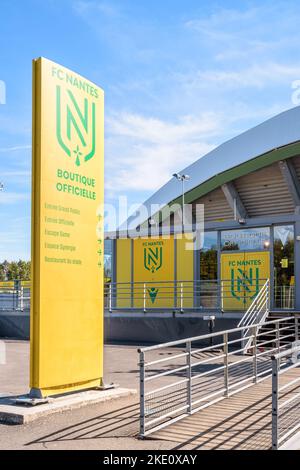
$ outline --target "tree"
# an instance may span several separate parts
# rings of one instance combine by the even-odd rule
[[[31,261],[25,261],[21,260],[8,262],[6,259],[4,262],[0,263],[0,281],[26,280],[30,280],[31,265]]]

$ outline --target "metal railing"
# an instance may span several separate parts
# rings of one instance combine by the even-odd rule
[[[26,310],[30,308],[30,284],[26,281],[23,285],[21,281],[14,281],[0,284],[0,311],[22,311]]]
[[[277,353],[288,347],[292,341],[298,338],[298,324],[294,316],[265,322],[266,331],[258,331],[259,325],[252,325],[247,335],[253,341],[249,349],[252,354],[244,355],[245,348],[241,346],[241,337],[245,329],[249,330],[248,326],[185,339],[139,349],[140,385],[140,437],[144,437],[172,423],[209,406],[269,377],[272,371],[270,358],[272,353]]]
[[[233,280],[224,280],[220,282],[216,280],[172,281],[122,283],[108,282],[104,284],[104,301],[105,309],[111,312],[115,310],[124,310],[151,311],[160,310],[183,311],[187,310],[202,311],[235,311],[245,312],[255,297],[256,293],[261,290],[267,279],[260,279],[251,285],[243,286],[239,279]],[[25,310],[30,308],[30,281],[13,281],[4,283],[0,282],[0,310]],[[281,288],[280,302],[275,295],[275,307],[287,309],[287,305],[294,306],[294,289]],[[234,302],[238,296],[240,300],[239,307]]]
[[[293,437],[300,429],[300,346],[298,341],[298,345],[287,350],[276,354],[272,356],[272,449],[277,451],[287,441]]]
[[[274,286],[274,304],[275,308],[284,309],[288,310],[289,309],[294,309],[295,307],[295,286],[293,285],[287,285],[277,286],[278,285]]]
[[[268,279],[258,279],[251,282],[242,282],[241,279],[229,279],[220,281],[216,280],[200,280],[188,281],[184,280],[143,282],[115,282],[107,283],[104,288],[104,293],[106,301],[106,307],[109,311],[118,310],[134,309],[138,310],[149,311],[160,309],[180,311],[189,310],[199,310],[246,311]]]
[[[245,314],[241,320],[238,324],[238,327],[247,327],[249,328],[244,330],[242,336],[247,338],[250,326],[254,324],[258,324],[257,328],[259,332],[260,327],[266,320],[270,310],[270,283],[268,278],[258,294],[253,301],[247,310]],[[244,346],[246,352],[252,341],[250,337],[248,340],[244,340],[245,342]]]

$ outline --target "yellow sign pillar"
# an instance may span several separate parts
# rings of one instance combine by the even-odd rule
[[[33,62],[33,173],[32,196],[32,288],[31,311],[31,364],[30,383],[32,396],[47,396],[101,385],[103,376],[103,252],[104,248],[102,218],[100,207],[103,202],[104,118],[104,93],[99,87],[75,73],[42,57]]]

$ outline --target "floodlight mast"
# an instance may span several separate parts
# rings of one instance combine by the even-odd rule
[[[190,180],[190,176],[186,174],[174,173],[172,176],[179,181],[181,181],[182,185],[182,232],[184,232],[185,220],[185,194],[184,185],[185,181],[186,181]]]

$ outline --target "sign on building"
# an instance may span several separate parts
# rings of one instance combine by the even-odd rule
[[[246,310],[257,295],[270,275],[270,256],[269,252],[262,252],[221,253],[221,290],[222,306],[224,310],[237,310],[241,311]]]
[[[143,239],[138,239],[134,240],[134,290],[134,307],[143,307],[144,286],[145,286],[146,308],[167,307],[174,307],[174,240],[172,236],[170,239],[157,238]]]

